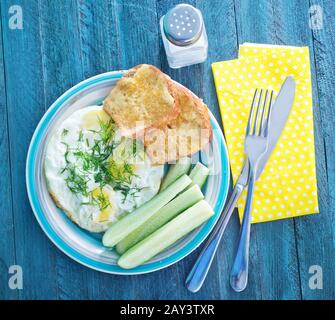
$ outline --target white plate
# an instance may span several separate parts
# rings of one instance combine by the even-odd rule
[[[122,71],[101,74],[83,81],[66,92],[53,103],[39,123],[32,138],[27,157],[26,174],[26,180],[29,199],[36,218],[44,231],[53,243],[66,254],[80,263],[96,270],[116,274],[138,274],[152,272],[166,267],[180,260],[192,252],[207,236],[214,226],[222,211],[229,187],[229,167],[227,150],[223,136],[219,126],[213,115],[210,114],[213,131],[213,138],[207,149],[193,156],[193,159],[197,158],[211,169],[211,173],[203,190],[205,198],[215,211],[215,215],[206,223],[145,264],[136,268],[127,270],[121,268],[116,264],[118,256],[115,251],[102,247],[101,236],[85,231],[72,222],[61,210],[56,207],[47,190],[45,178],[43,172],[43,164],[46,141],[50,132],[70,114],[79,109],[91,105],[100,104],[123,74]]]

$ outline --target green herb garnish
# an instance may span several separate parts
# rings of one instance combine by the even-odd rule
[[[69,131],[68,130],[64,128],[61,135],[63,136],[61,137],[65,137],[68,133]]]
[[[134,197],[138,196],[136,194],[145,188],[143,187],[130,187],[129,185],[123,184],[116,184],[114,187],[115,190],[120,191],[123,197],[122,202],[125,203],[125,202],[129,196]]]
[[[84,141],[83,140],[83,130],[80,130],[79,133],[78,142]]]
[[[99,117],[99,130],[89,130],[97,135],[88,151],[81,148],[83,142],[88,148],[90,145],[88,139],[84,139],[83,129],[78,132],[77,146],[71,147],[66,143],[62,142],[66,147],[64,155],[66,165],[61,172],[67,174],[65,179],[68,189],[75,194],[82,195],[89,198],[90,200],[81,204],[85,204],[98,205],[101,211],[110,205],[108,197],[103,193],[102,188],[107,185],[109,185],[116,190],[122,191],[123,199],[123,203],[130,196],[135,197],[137,192],[141,191],[144,188],[132,187],[130,186],[132,178],[135,175],[133,166],[126,161],[116,161],[113,156],[113,152],[118,144],[114,141],[115,131],[115,125],[112,119],[107,122],[103,122]],[[100,193],[96,190],[88,191],[88,183],[93,175],[94,182],[99,184]],[[134,156],[137,150],[137,145],[136,141],[132,141],[130,148]],[[120,153],[123,158],[130,156],[124,148]]]
[[[90,201],[80,203],[83,205],[97,205],[101,211],[105,209],[110,206],[111,206],[108,196],[105,194],[101,188],[99,188],[90,192],[89,195]]]
[[[69,164],[66,169],[67,175],[65,179],[67,186],[70,190],[72,192],[76,194],[80,194],[84,196],[88,196],[87,188],[87,184],[89,180],[88,176],[86,174],[82,173],[80,169],[79,169],[73,164]]]

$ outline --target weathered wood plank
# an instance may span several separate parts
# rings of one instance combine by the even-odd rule
[[[156,1],[154,0],[135,1],[135,0],[128,1],[116,0],[116,16],[118,20],[118,32],[121,67],[124,69],[128,69],[136,65],[144,62],[158,66],[160,65],[159,47],[158,28],[158,23],[156,11]]]
[[[117,24],[116,2],[112,0],[110,1],[99,1],[99,5],[91,1],[83,1],[78,1],[79,25],[79,29],[81,37],[80,43],[83,59],[83,70],[85,77],[92,76],[104,72],[121,69]],[[133,293],[131,286],[131,277],[114,276],[87,269],[86,271],[92,279],[88,284],[81,284],[87,287],[89,299],[126,299],[131,297]],[[122,288],[128,288],[124,291]],[[79,294],[77,298],[81,298]]]
[[[13,1],[7,0],[1,2],[1,16],[3,28],[4,59],[6,74],[7,105],[9,138],[11,154],[10,160],[11,172],[11,179],[13,198],[13,208],[15,232],[14,233],[16,245],[16,263],[22,266],[24,274],[23,290],[18,293],[21,299],[55,298],[57,289],[55,278],[55,249],[39,227],[32,212],[26,195],[25,178],[25,163],[29,142],[35,128],[44,111],[45,99],[43,85],[43,73],[40,40],[40,26],[38,2],[26,1]],[[23,12],[23,30],[12,30],[8,28],[8,9],[12,4],[21,5]]]
[[[108,0],[99,1],[98,5],[95,1],[78,0],[79,31],[81,36],[80,43],[83,59],[83,67],[85,78],[104,72],[122,69],[119,44],[119,32],[117,12],[117,5],[115,0]]]
[[[254,225],[252,228],[251,248],[255,255],[254,260],[251,252],[251,258],[254,263],[249,272],[258,274],[261,287],[261,295],[262,299],[297,299],[301,298],[300,288],[299,267],[297,256],[294,221],[292,219]],[[300,38],[300,34],[304,31],[305,27],[302,14],[298,9],[304,6],[305,1],[297,1],[293,2],[281,1],[260,1],[254,2],[240,1],[236,1],[237,26],[239,43],[247,42],[277,44],[288,45],[301,45],[305,44],[304,39]]]
[[[119,1],[113,0],[94,2],[79,0],[79,7],[81,45],[83,56],[83,67],[85,76],[115,70],[127,69],[141,63],[148,63],[160,66],[160,61],[158,47],[159,42],[157,17],[156,12],[156,4],[155,0],[135,1]],[[88,286],[89,299],[148,299],[158,297],[163,294],[156,285],[157,281],[167,281],[160,278],[158,273],[141,276],[116,276],[100,273],[90,270],[93,275],[93,279]]]
[[[219,61],[233,59],[237,58],[238,42],[238,36],[236,26],[236,17],[234,1],[222,1],[214,3],[207,1],[197,1],[198,6],[203,12],[207,30],[209,45],[209,56],[204,65],[203,79],[202,77],[204,90],[203,95],[204,100],[208,105],[214,115],[221,125],[222,123],[213,80],[211,68],[211,63]],[[217,264],[217,276],[220,280],[213,279],[215,275],[210,275],[208,279],[214,289],[215,285],[219,285],[220,295],[220,299],[243,299],[260,298],[260,293],[258,277],[256,274],[252,274],[249,279],[249,287],[242,293],[238,294],[233,291],[229,284],[229,276],[236,250],[236,245],[238,240],[239,228],[240,224],[236,212],[235,212],[225,232],[222,243],[218,252],[215,263]]]
[[[334,126],[335,120],[333,103],[335,96],[334,92],[335,80],[333,69],[335,62],[334,44],[335,34],[335,19],[333,13],[335,9],[334,1],[310,1],[310,5],[319,5],[322,12],[323,26],[321,30],[312,30],[308,28],[309,13],[307,4],[302,10],[305,17],[305,33],[311,48],[314,48],[314,54],[311,58],[312,64],[315,133],[316,139],[315,143],[316,147],[318,194],[320,211],[318,215],[295,220],[296,228],[302,292],[303,299],[335,299],[335,264],[334,260],[335,252],[335,226],[334,222],[335,212],[335,168],[334,164],[335,154],[334,146],[335,138]],[[323,272],[323,290],[312,290],[309,286],[309,279],[313,275],[309,273],[309,268],[313,265],[319,265]]]
[[[80,43],[80,38],[78,8],[76,0],[71,1],[51,2],[39,1],[41,57],[43,62],[43,82],[45,98],[45,110],[64,92],[74,85],[84,79],[83,69],[82,54]],[[57,299],[74,299],[78,298],[85,299],[89,299],[88,292],[89,284],[92,280],[92,275],[91,271],[72,260],[67,257],[54,246],[56,258],[55,268],[57,280]]]
[[[5,74],[3,56],[3,49],[2,38],[1,36],[0,47],[0,129],[0,161],[1,165],[0,186],[0,210],[1,216],[0,239],[0,299],[17,299],[18,295],[18,290],[10,290],[8,286],[8,272],[10,266],[16,264],[15,249],[14,227],[13,220],[12,200],[11,181],[10,159],[10,155],[7,119],[6,93]],[[3,7],[0,3],[0,10],[3,10],[8,13],[8,8]],[[2,36],[2,25],[0,22],[0,33]]]
[[[187,274],[191,267],[192,257],[189,256],[178,263],[160,272],[162,275],[161,279],[158,284],[161,298],[176,299],[197,298],[197,295],[193,295],[186,290],[184,284]],[[202,82],[199,77],[202,73],[203,65],[197,65],[180,69],[173,69],[169,68],[166,57],[162,41],[163,40],[159,39],[159,54],[161,58],[161,69],[166,73],[170,75],[172,79],[177,81],[190,88],[196,94],[201,95],[203,91]],[[175,0],[169,1],[165,0],[163,1],[157,0],[157,16],[160,17],[167,13],[168,10],[180,2]],[[206,289],[202,292],[212,297],[214,296],[219,297],[219,291],[211,292]],[[184,3],[195,5],[195,1],[184,1]],[[163,280],[169,278],[170,278],[169,286],[166,285],[166,281]],[[159,32],[159,36],[161,36],[160,31]]]
[[[209,55],[207,60],[204,64],[196,65],[176,70],[171,69],[168,67],[162,42],[160,46],[160,54],[162,58],[162,69],[174,79],[185,85],[202,98],[203,98],[221,125],[220,115],[218,107],[211,69],[211,63],[223,59],[232,59],[236,54],[236,34],[234,18],[234,10],[233,1],[185,1],[199,8],[203,14],[206,26],[209,44]],[[213,264],[211,270],[201,291],[196,294],[191,294],[187,292],[184,286],[185,279],[193,264],[200,250],[198,250],[178,264],[170,268],[175,278],[173,283],[179,293],[176,293],[174,297],[180,298],[201,299],[212,299],[229,298],[232,293],[229,287],[227,277],[232,254],[230,245],[226,246],[226,239],[231,242],[231,237],[234,237],[238,229],[237,219],[230,224],[224,239],[223,243]],[[181,3],[178,1],[157,1],[158,6],[157,10],[159,17],[166,13],[170,8],[176,4]],[[223,25],[221,22],[223,16],[228,18]],[[160,290],[164,290],[163,286]]]

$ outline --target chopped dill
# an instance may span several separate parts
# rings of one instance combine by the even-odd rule
[[[101,188],[91,191],[89,194],[90,201],[80,203],[83,205],[97,205],[101,211],[111,206],[108,196],[105,194],[103,192]]]
[[[67,177],[65,179],[67,186],[70,190],[72,192],[76,194],[80,194],[84,196],[88,196],[87,185],[87,184],[89,180],[88,176],[84,174],[81,174],[79,170],[77,169],[75,165],[71,164],[69,165],[68,165],[66,169],[67,173]]]
[[[68,164],[70,163],[69,158],[70,149],[68,144],[64,142],[60,142],[64,145],[65,145],[66,149],[64,155],[65,162]]]
[[[128,163],[129,162],[120,163],[112,159],[110,160],[109,161],[109,171],[113,179],[117,182],[121,182],[123,181],[129,184],[131,183],[131,178],[135,175],[133,166]]]
[[[122,202],[125,203],[125,202],[129,196],[134,197],[138,196],[136,194],[144,189],[144,187],[132,187],[128,185],[124,184],[117,184],[113,187],[116,191],[120,191],[123,197]]]
[[[138,144],[136,140],[134,140],[136,139],[132,140],[132,152],[134,156],[136,156],[138,149],[137,151],[138,145]]]
[[[78,141],[79,142],[83,141],[83,132],[82,128],[79,132]]]
[[[106,145],[110,143],[112,138],[114,138],[115,130],[115,128],[113,120],[111,118],[108,122],[104,122],[99,118],[98,118],[100,129],[98,132],[100,137],[101,137],[103,143]]]
[[[85,143],[87,147],[90,147],[88,150],[82,149],[80,143],[73,147],[66,143],[62,142],[66,147],[64,158],[66,164],[61,173],[66,173],[65,182],[70,191],[75,194],[85,196],[90,200],[81,204],[85,204],[98,205],[101,211],[110,205],[108,197],[103,193],[102,188],[108,184],[117,191],[120,191],[123,196],[123,202],[125,202],[129,196],[133,197],[144,188],[134,187],[130,186],[132,178],[135,175],[133,166],[126,161],[116,161],[113,157],[113,152],[118,144],[114,141],[115,131],[115,126],[112,118],[107,122],[103,122],[99,117],[99,130],[90,130],[97,135],[90,146],[89,140],[84,138],[83,130],[78,131],[78,142]],[[98,183],[100,192],[88,190],[88,183],[93,174],[94,183]],[[133,157],[137,150],[137,144],[135,139],[130,146]],[[126,157],[126,150],[121,150],[121,156]]]
[[[104,210],[105,209],[109,206],[111,205],[109,200],[108,196],[106,196],[102,191],[95,197],[93,197],[93,203],[99,206],[100,210]]]
[[[68,130],[64,128],[61,135],[63,136],[61,137],[65,137],[68,133],[69,131]]]

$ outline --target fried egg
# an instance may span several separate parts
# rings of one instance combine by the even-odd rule
[[[53,133],[47,143],[45,155],[44,168],[48,189],[57,206],[61,208],[71,219],[81,227],[92,232],[103,232],[114,222],[149,200],[158,192],[165,167],[152,164],[141,143],[135,140],[123,137],[113,121],[100,106],[90,106],[79,110],[70,115]]]

